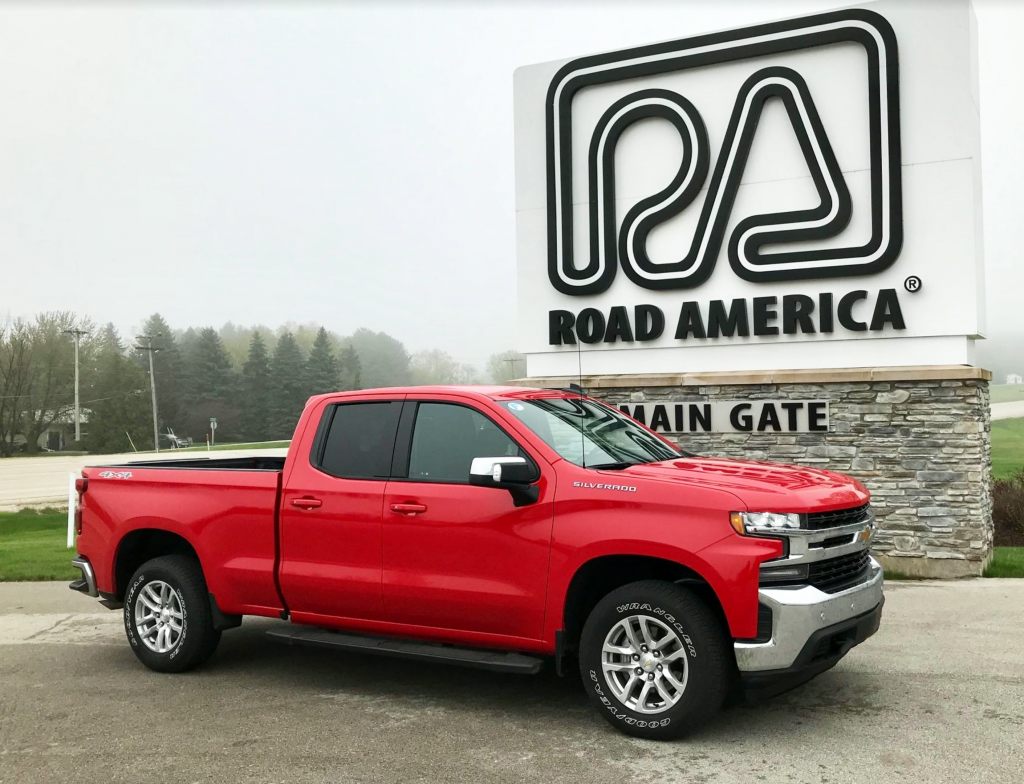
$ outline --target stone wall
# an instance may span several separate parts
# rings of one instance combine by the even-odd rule
[[[957,577],[981,574],[991,556],[993,534],[990,495],[990,412],[987,370],[958,367],[946,369],[866,369],[748,374],[686,374],[675,377],[583,377],[584,385],[592,396],[617,405],[629,402],[743,400],[829,400],[830,428],[826,434],[704,433],[677,437],[680,446],[693,453],[801,464],[854,475],[870,489],[879,527],[874,550],[885,567],[912,576]],[[523,382],[548,387],[567,379],[531,379]]]

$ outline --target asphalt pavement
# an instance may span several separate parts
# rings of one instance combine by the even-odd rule
[[[1017,782],[1024,753],[1024,580],[976,580],[957,583],[891,583],[881,631],[832,670],[791,694],[759,706],[733,706],[689,738],[665,744],[619,736],[590,708],[577,678],[558,678],[548,668],[539,676],[511,676],[323,650],[285,647],[263,635],[276,621],[246,620],[242,628],[226,633],[214,658],[204,668],[186,675],[159,675],[142,668],[125,643],[119,615],[57,583],[0,583],[0,784],[64,782],[185,782],[331,782],[465,782],[469,784],[571,782],[622,784],[794,782]]]

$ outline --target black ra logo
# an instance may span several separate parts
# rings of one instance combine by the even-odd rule
[[[821,202],[813,209],[749,216],[737,224],[728,240],[728,258],[737,275],[749,281],[775,281],[874,274],[892,265],[902,246],[902,214],[897,43],[891,25],[876,12],[852,9],[582,58],[566,64],[553,78],[546,98],[549,280],[558,291],[572,296],[602,293],[612,284],[619,263],[630,280],[646,289],[684,289],[698,286],[712,274],[762,109],[769,98],[780,98],[788,112]],[[791,68],[769,67],[756,71],[743,85],[737,97],[690,248],[684,257],[672,263],[653,263],[645,251],[649,232],[656,226],[681,212],[699,194],[707,179],[710,156],[708,134],[698,109],[680,94],[665,89],[641,89],[610,105],[595,128],[589,149],[590,259],[578,259],[573,249],[572,110],[574,95],[583,88],[728,62],[744,60],[844,42],[860,43],[867,55],[872,237],[862,246],[761,253],[763,245],[829,239],[840,235],[848,224],[852,210],[848,189],[804,79]],[[676,176],[664,190],[637,203],[618,223],[615,207],[614,149],[621,134],[632,123],[652,116],[670,121],[679,132],[685,150]]]

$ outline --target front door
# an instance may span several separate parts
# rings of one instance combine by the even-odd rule
[[[554,487],[550,466],[528,456],[492,419],[468,405],[422,400],[406,403],[398,450],[408,450],[402,455],[396,454],[394,478],[388,483],[384,501],[384,598],[387,618],[394,623],[538,639],[542,634]],[[468,481],[472,458],[521,455],[538,462],[540,497],[536,503],[516,508],[508,490],[471,486]]]
[[[292,471],[285,479],[285,489],[282,495],[279,581],[284,597],[293,614],[378,621],[383,619],[382,578],[382,511],[387,480],[389,476],[402,401],[383,400],[376,402],[324,404],[315,445],[311,455],[294,454]]]

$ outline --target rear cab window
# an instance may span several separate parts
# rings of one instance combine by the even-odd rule
[[[385,480],[389,478],[403,401],[362,401],[358,402],[332,404],[325,410],[311,458],[312,465],[323,472],[339,478]]]

